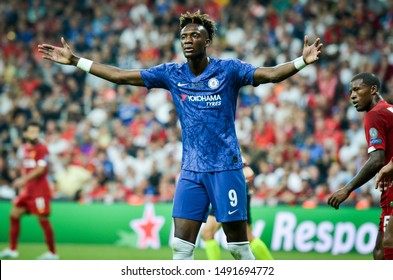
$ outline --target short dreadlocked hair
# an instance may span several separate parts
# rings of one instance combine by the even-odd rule
[[[212,41],[215,34],[216,27],[216,23],[210,18],[208,14],[201,14],[200,10],[197,11],[193,13],[187,12],[185,14],[181,14],[180,19],[179,17],[180,25],[180,29],[183,29],[186,25],[194,23],[197,24],[201,25],[207,30],[210,41]]]

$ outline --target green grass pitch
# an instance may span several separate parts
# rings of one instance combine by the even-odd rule
[[[110,245],[65,244],[56,244],[57,250],[61,260],[170,260],[172,255],[170,248],[166,247],[157,250],[149,249],[144,250],[127,247],[122,247]],[[276,260],[372,260],[372,255],[362,255],[355,253],[351,253],[339,255],[334,255],[327,253],[319,253],[311,252],[307,253],[293,252],[276,251],[271,253]],[[44,243],[22,243],[17,247],[20,254],[18,259],[23,260],[34,260],[41,254],[46,251],[46,247]],[[195,252],[195,260],[206,260],[206,256],[203,249],[197,248]],[[233,260],[233,259],[227,250],[222,249],[221,252],[222,259],[227,260]],[[7,247],[8,243],[0,243],[0,249]]]

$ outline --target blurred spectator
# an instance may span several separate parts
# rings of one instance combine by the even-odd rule
[[[93,178],[91,173],[87,169],[82,166],[74,164],[72,161],[72,155],[66,153],[63,158],[64,164],[64,170],[58,171],[55,175],[54,173],[55,191],[56,191],[55,196],[57,198],[64,198],[74,200],[78,200],[80,197],[80,193],[84,192],[89,183],[89,181]]]
[[[374,71],[382,81],[382,93],[387,101],[393,102],[393,59],[392,6],[391,1],[233,1],[151,1],[145,0],[131,1],[26,1],[0,2],[0,160],[1,186],[8,189],[9,179],[18,176],[16,151],[22,142],[22,129],[28,120],[37,119],[43,124],[52,164],[49,177],[57,182],[59,198],[70,199],[81,197],[87,201],[125,201],[137,204],[144,203],[152,192],[159,201],[171,201],[181,160],[182,146],[178,119],[168,92],[154,89],[149,90],[125,86],[115,86],[75,68],[48,63],[37,54],[36,45],[43,41],[58,42],[61,35],[83,56],[124,68],[143,68],[166,61],[184,62],[178,42],[178,16],[187,10],[202,9],[218,22],[217,36],[211,48],[212,53],[220,57],[235,57],[258,66],[270,66],[299,56],[303,34],[321,37],[326,49],[319,62],[304,69],[297,75],[281,83],[242,88],[239,94],[239,105],[236,121],[237,134],[243,150],[253,155],[250,163],[256,172],[254,201],[271,204],[311,202],[324,205],[326,195],[337,188],[354,175],[367,157],[362,118],[347,101],[348,83],[353,74],[363,71]],[[378,195],[366,186],[358,195],[361,200],[372,204],[378,201]]]

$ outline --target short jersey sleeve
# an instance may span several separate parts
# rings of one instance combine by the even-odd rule
[[[163,64],[147,69],[141,70],[141,75],[145,85],[148,89],[155,88],[160,88],[169,89],[169,80],[170,68],[169,64]]]
[[[385,125],[384,116],[379,113],[381,111],[370,111],[365,115],[364,122],[364,128],[368,146],[368,153],[372,152],[379,149],[385,151],[387,142],[386,136],[387,134]]]
[[[249,85],[253,85],[254,79],[254,72],[258,68],[254,66],[238,59],[234,59],[233,61],[232,59],[232,67],[231,65],[233,75],[235,79],[236,83],[239,88],[243,86]]]

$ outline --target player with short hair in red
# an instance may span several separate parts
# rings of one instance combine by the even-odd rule
[[[47,158],[49,153],[47,147],[42,143],[38,139],[40,132],[40,125],[36,122],[29,122],[24,131],[24,138],[26,143],[22,147],[23,158],[22,161],[22,175],[13,182],[13,186],[20,189],[19,195],[14,202],[10,216],[10,246],[0,252],[0,258],[16,258],[20,255],[17,250],[17,246],[20,229],[20,218],[25,214],[30,214],[37,215],[39,223],[43,230],[49,251],[40,256],[39,259],[49,259],[54,260],[59,258],[55,251],[54,238],[54,233],[51,224],[49,220],[51,192],[47,178],[48,168],[48,163]]]
[[[355,177],[343,187],[334,192],[328,200],[328,204],[337,209],[342,202],[346,200],[352,191],[360,187],[374,177],[382,167],[390,161],[393,156],[393,124],[393,106],[385,101],[379,93],[380,85],[379,79],[374,74],[366,72],[355,75],[350,82],[350,100],[358,112],[366,112],[364,119],[364,126],[368,147],[369,158]],[[385,234],[389,230],[386,226],[393,213],[393,188],[389,187],[381,193],[380,205],[382,209],[379,226],[379,230],[373,254],[375,259],[393,259],[393,247],[387,247],[385,243],[385,249],[382,245],[383,236],[392,234],[393,233]]]
[[[378,173],[376,177],[376,188],[380,188],[381,191],[388,191],[389,187],[391,189],[390,192],[393,192],[392,185],[393,187],[393,156],[387,165],[385,165]],[[393,218],[390,217],[393,215],[387,217],[387,221],[385,220],[386,225],[385,226],[385,232],[384,232],[382,244],[385,251],[385,259],[392,259],[392,255],[388,256],[386,252],[393,252]],[[393,201],[389,202],[393,204]]]

